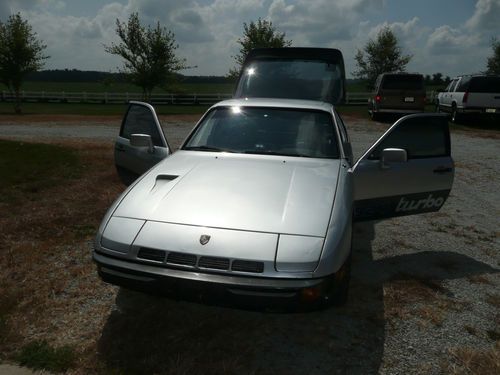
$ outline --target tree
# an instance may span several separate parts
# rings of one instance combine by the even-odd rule
[[[185,59],[180,59],[175,55],[175,51],[178,47],[175,41],[175,35],[164,27],[158,22],[154,28],[149,25],[147,29],[140,24],[138,13],[133,13],[129,18],[127,23],[116,20],[116,32],[121,40],[119,44],[112,44],[108,46],[104,46],[106,52],[122,57],[125,61],[121,72],[127,75],[127,76],[132,83],[142,88],[144,99],[149,100],[153,89],[158,86],[166,86],[174,72],[187,68],[185,64]]]
[[[21,99],[20,94],[22,85],[27,74],[37,71],[43,67],[43,60],[49,58],[42,53],[46,47],[41,41],[37,39],[37,34],[32,31],[32,28],[27,21],[22,19],[21,15],[18,13],[9,17],[6,23],[0,22],[0,81],[5,84],[11,93],[15,96],[14,107],[15,113],[21,113]]]
[[[292,45],[292,40],[285,40],[285,33],[278,32],[271,21],[263,20],[260,17],[257,22],[252,21],[248,24],[243,22],[244,33],[243,31],[243,37],[238,39],[237,43],[240,43],[240,49],[238,55],[232,56],[236,64],[236,66],[229,71],[229,76],[234,78],[238,76],[247,54],[254,48],[275,48],[288,47]]]
[[[489,74],[500,74],[500,41],[494,38],[491,42],[491,46],[493,50],[493,55],[487,59],[487,69],[486,73]]]
[[[361,79],[366,80],[369,86],[373,87],[376,79],[379,74],[387,72],[400,72],[405,71],[406,66],[413,56],[411,55],[402,56],[401,49],[398,45],[398,41],[395,35],[389,27],[384,27],[379,32],[375,40],[371,39],[367,42],[363,50],[358,50],[355,56],[356,61],[358,66],[358,70],[354,72],[354,76]]]
[[[432,75],[432,84],[437,86],[438,85],[442,85],[444,81],[443,80],[443,74],[438,72]]]

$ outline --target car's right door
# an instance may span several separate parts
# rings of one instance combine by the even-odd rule
[[[454,165],[451,157],[449,128],[446,114],[419,114],[406,116],[398,120],[356,163],[352,169],[354,177],[354,219],[358,221],[380,219],[405,215],[410,215],[439,210],[446,200],[452,187],[454,175]]]
[[[131,101],[122,123],[119,135],[116,140],[115,145],[115,164],[118,173],[122,181],[127,185],[134,181],[135,179],[170,154],[170,149],[154,109],[151,105],[147,103]],[[138,145],[134,144],[133,139],[138,136],[149,141],[149,148],[143,144]]]

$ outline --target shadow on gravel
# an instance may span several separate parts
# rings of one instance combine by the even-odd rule
[[[230,374],[238,372],[248,374],[273,374],[277,373],[296,374],[376,374],[381,364],[385,337],[383,286],[384,281],[396,278],[420,278],[441,276],[448,279],[495,271],[489,267],[468,257],[452,253],[436,253],[431,251],[374,261],[372,255],[373,223],[363,223],[355,226],[353,259],[354,263],[350,299],[345,307],[307,313],[281,314],[238,310],[178,301],[136,293],[122,288],[117,296],[115,309],[108,318],[98,345],[99,359],[109,371],[118,373],[219,374]]]

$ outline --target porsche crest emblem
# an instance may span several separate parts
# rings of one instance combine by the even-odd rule
[[[201,235],[199,241],[201,245],[206,245],[209,241],[211,237],[210,235]]]

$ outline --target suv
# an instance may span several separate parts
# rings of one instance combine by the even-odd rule
[[[423,77],[421,74],[399,73],[383,73],[378,76],[371,96],[368,101],[369,113],[372,120],[376,120],[380,114],[385,113],[410,114],[413,113],[423,112],[424,110],[426,96]]]
[[[443,92],[439,93],[435,103],[437,112],[444,111],[450,113],[452,122],[460,121],[464,117],[469,114],[484,115],[500,115],[500,76],[496,75],[465,75],[454,78]]]

